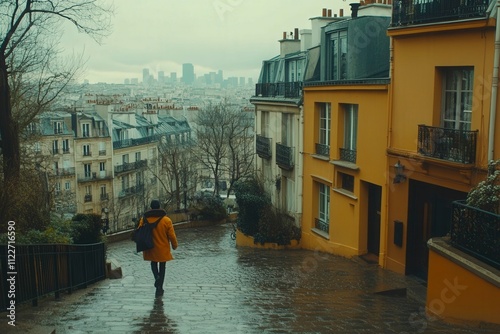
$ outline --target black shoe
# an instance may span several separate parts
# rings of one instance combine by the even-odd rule
[[[164,295],[164,290],[160,288],[157,288],[156,291],[155,296],[156,298],[161,297]]]

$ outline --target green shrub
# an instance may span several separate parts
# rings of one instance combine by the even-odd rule
[[[301,235],[301,231],[299,227],[295,226],[294,220],[289,217],[286,213],[273,207],[270,206],[261,210],[261,215],[259,223],[259,230],[254,236],[254,243],[276,243],[279,245],[289,245],[292,240],[300,240]]]
[[[101,232],[103,226],[101,216],[97,214],[76,214],[72,219],[71,226],[73,242],[75,244],[90,244],[102,242],[103,240]]]
[[[270,197],[267,195],[261,182],[254,178],[238,181],[234,186],[234,189],[236,200],[238,207],[238,219],[237,224],[240,231],[246,235],[253,236],[259,232],[259,223],[262,209],[270,206],[271,202]]]
[[[218,196],[213,195],[209,194],[203,194],[194,198],[193,209],[195,213],[197,219],[203,220],[214,221],[219,221],[223,219],[227,218],[227,212],[222,199]]]
[[[490,162],[487,179],[481,182],[469,192],[466,201],[468,205],[497,214],[500,214],[500,171],[497,166],[500,166],[500,160]]]

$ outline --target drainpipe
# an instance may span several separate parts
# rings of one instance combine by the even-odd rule
[[[489,137],[488,144],[488,163],[494,159],[495,137],[496,110],[498,90],[499,70],[500,44],[500,0],[497,0],[496,9],[497,9],[496,18],[496,25],[494,58],[494,62],[492,80],[492,88],[490,110]]]
[[[299,222],[299,226],[302,227],[302,214],[303,192],[303,144],[304,110],[303,97],[302,99],[302,103],[299,109],[299,120],[298,124],[299,128],[298,145],[297,160],[298,158],[296,190],[297,188],[297,198],[298,200],[296,209],[297,217]]]

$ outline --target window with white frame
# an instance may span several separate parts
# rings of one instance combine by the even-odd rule
[[[53,154],[57,154],[59,153],[58,144],[58,140],[54,140],[53,143]]]
[[[90,137],[90,124],[88,123],[83,123],[82,126],[82,137]]]
[[[470,131],[471,127],[472,106],[473,86],[474,71],[472,67],[454,67],[442,69],[444,73],[443,80],[443,88],[444,92],[443,97],[442,127],[450,129],[463,130]]]
[[[318,103],[319,113],[319,123],[318,140],[318,144],[316,148],[316,153],[325,156],[329,156],[330,137],[331,117],[331,103]]]
[[[99,171],[101,172],[105,172],[106,170],[105,166],[105,162],[100,162],[99,165]]]
[[[91,171],[91,164],[84,164],[84,177],[86,178],[90,178],[92,176]]]
[[[69,147],[69,139],[65,139],[62,141],[63,145],[63,153],[69,153],[70,148]]]
[[[62,122],[58,121],[57,121],[55,122],[54,123],[54,134],[61,134],[62,132]]]
[[[68,181],[66,181],[65,184],[65,189],[66,191],[70,191],[71,189],[71,183]]]
[[[329,232],[329,227],[330,195],[330,187],[322,183],[319,183],[318,210],[318,217],[316,220],[316,228],[327,233]]]
[[[356,161],[357,139],[358,108],[358,105],[352,104],[343,104],[342,107],[344,114],[344,120],[343,124],[344,128],[343,130],[344,136],[343,148],[340,150],[341,154],[341,160],[348,161],[355,163]]]
[[[85,144],[84,146],[83,144],[83,155],[85,156],[89,156],[91,155],[90,146],[89,144]]]
[[[336,31],[327,35],[326,52],[326,80],[338,80],[347,79],[347,33],[344,29],[344,31]]]

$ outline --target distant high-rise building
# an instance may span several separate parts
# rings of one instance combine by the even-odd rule
[[[244,86],[245,84],[245,82],[246,78],[244,77],[240,77],[239,80],[239,84],[240,86]]]
[[[158,83],[162,83],[161,84],[165,83],[165,78],[164,71],[159,71],[158,74]]]
[[[170,80],[172,83],[176,83],[177,81],[177,73],[175,72],[171,72],[170,76]]]
[[[223,82],[223,72],[222,70],[218,70],[216,77],[216,78],[215,82],[219,84],[222,84]]]
[[[149,69],[143,69],[143,81],[142,79],[143,84],[145,84],[149,82]]]
[[[195,80],[194,68],[193,64],[189,63],[185,63],[184,65],[183,63],[183,72],[182,81],[186,84],[192,84]]]
[[[124,84],[128,85],[129,83],[130,85],[130,78],[129,80],[128,78],[124,80]]]

